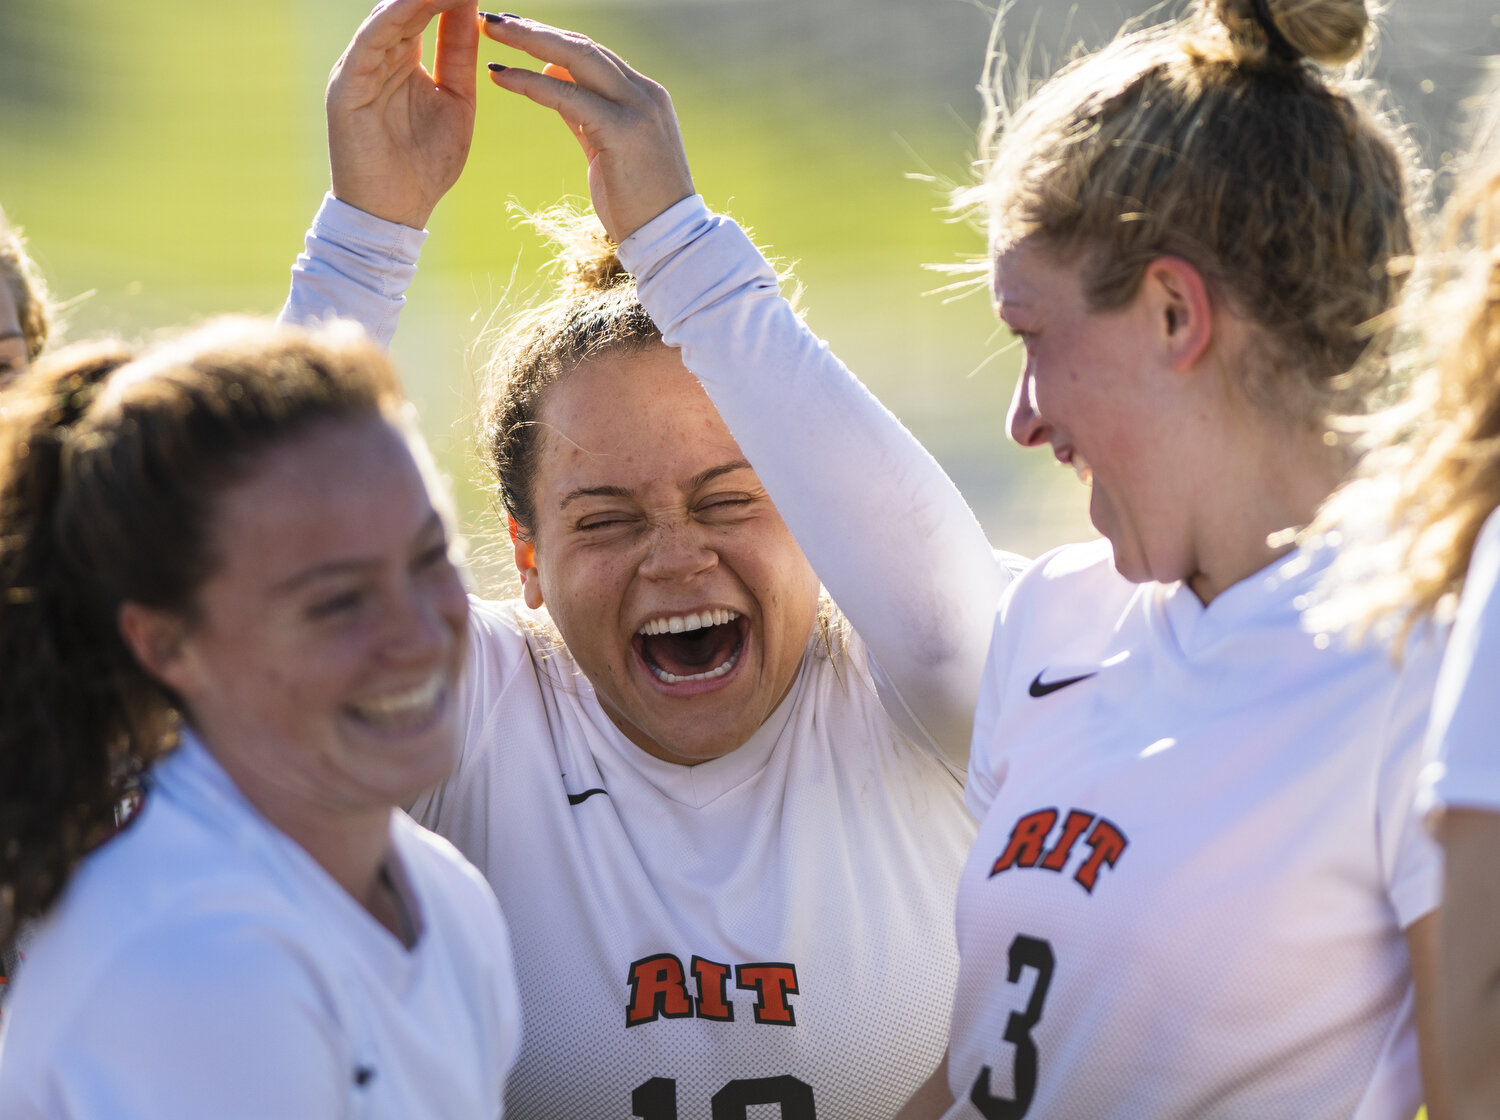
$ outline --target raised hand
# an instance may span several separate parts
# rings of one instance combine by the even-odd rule
[[[378,217],[422,229],[438,201],[459,178],[472,142],[475,114],[478,31],[477,0],[385,0],[365,20],[333,70],[325,97],[333,193],[338,199]],[[437,41],[433,73],[422,65],[422,35],[436,17]]]
[[[510,16],[486,16],[482,26],[487,37],[525,52],[547,64],[540,73],[518,67],[490,68],[493,83],[558,112],[580,143],[589,162],[589,187],[595,211],[616,244],[672,205],[695,192],[671,99],[663,87],[636,71],[608,49],[579,34]]]

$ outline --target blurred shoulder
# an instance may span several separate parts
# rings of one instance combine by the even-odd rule
[[[1045,553],[1018,573],[1002,597],[997,625],[1006,626],[1033,619],[1064,627],[1076,622],[1086,623],[1099,617],[1099,610],[1122,605],[1140,589],[1121,576],[1115,568],[1112,548],[1106,539],[1066,545]]]

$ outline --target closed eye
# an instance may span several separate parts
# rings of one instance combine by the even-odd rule
[[[350,589],[316,601],[307,610],[308,616],[313,619],[323,619],[335,617],[358,609],[364,601],[363,591],[356,589]]]
[[[698,518],[711,520],[735,517],[743,513],[748,513],[758,500],[757,495],[741,493],[716,495],[699,502],[693,511]]]
[[[631,523],[635,519],[622,513],[609,513],[593,515],[580,519],[575,527],[580,531],[586,532],[603,530],[623,526]]]

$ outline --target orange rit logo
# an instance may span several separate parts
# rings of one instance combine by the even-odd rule
[[[1072,878],[1088,893],[1092,893],[1103,868],[1113,867],[1128,845],[1128,839],[1118,827],[1103,817],[1075,808],[1069,810],[1055,841],[1049,848],[1047,842],[1058,823],[1059,811],[1053,807],[1035,811],[1020,818],[1012,830],[1007,846],[991,868],[990,877],[1017,867],[1028,868],[1040,867],[1058,874],[1065,871],[1071,862],[1077,865]]]
[[[664,1019],[693,1017],[727,1022],[733,1021],[735,1008],[726,991],[732,974],[737,989],[755,992],[752,1017],[757,1024],[795,1026],[795,1010],[789,996],[799,994],[795,965],[781,962],[755,962],[733,967],[694,955],[687,970],[674,954],[660,954],[631,963],[629,970],[630,999],[627,1008],[627,1028]],[[695,981],[696,995],[690,994],[687,981],[689,971]]]

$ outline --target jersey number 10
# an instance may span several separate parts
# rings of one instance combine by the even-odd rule
[[[777,1077],[732,1080],[711,1098],[711,1120],[748,1120],[750,1105],[780,1104],[782,1120],[817,1120],[811,1086],[793,1076],[785,1075]],[[645,1082],[634,1090],[632,1096],[632,1115],[640,1120],[678,1120],[676,1079],[656,1077]]]

